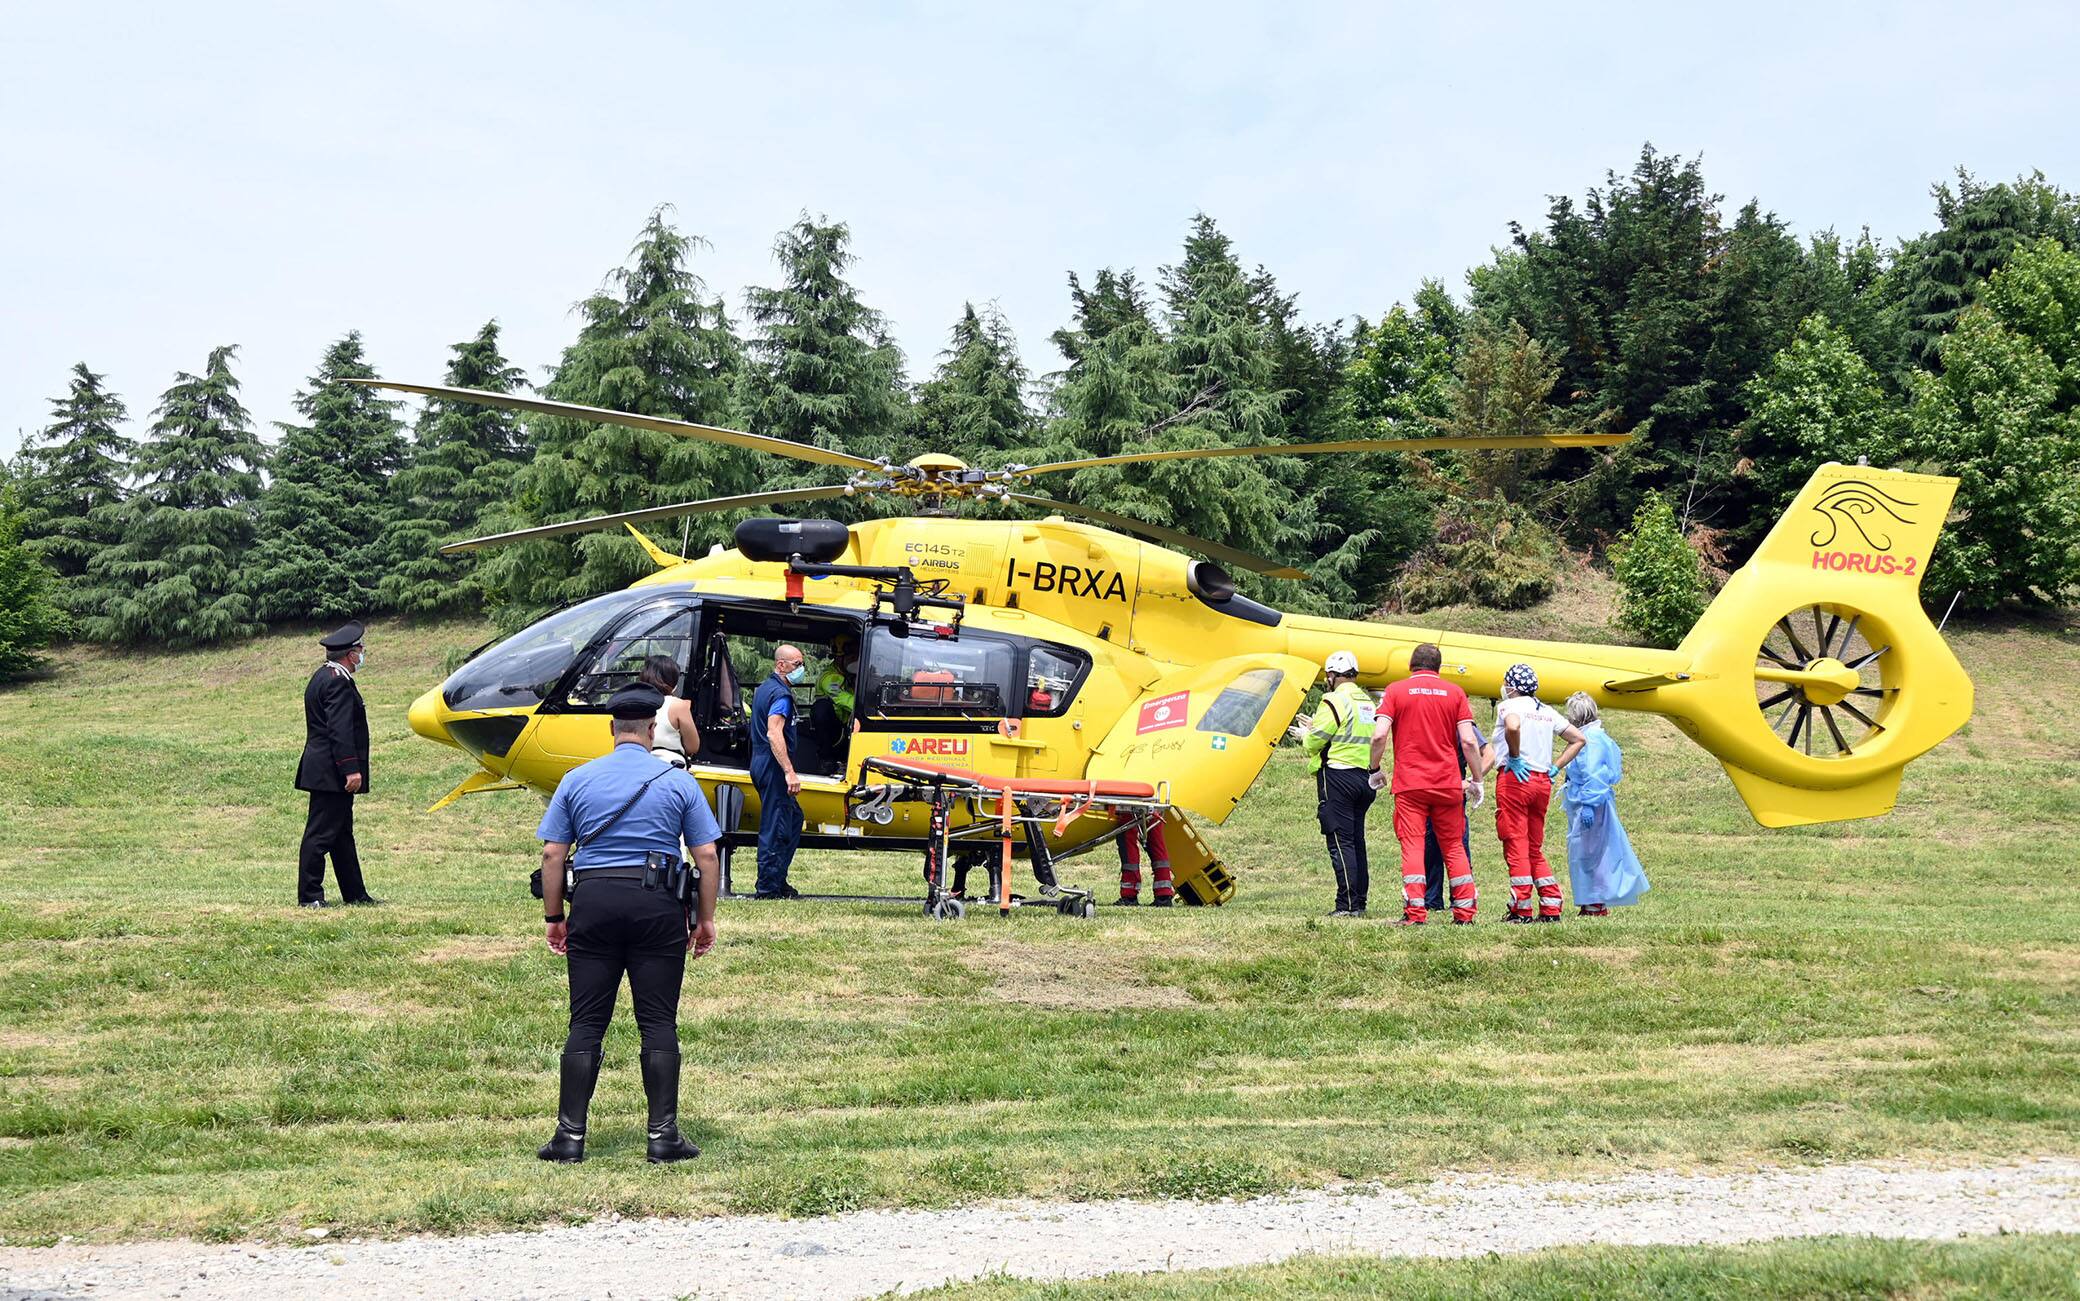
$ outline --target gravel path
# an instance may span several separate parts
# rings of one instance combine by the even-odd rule
[[[1004,1203],[947,1211],[868,1211],[818,1219],[605,1220],[536,1232],[384,1241],[322,1241],[291,1247],[215,1246],[186,1242],[0,1249],[0,1301],[111,1296],[274,1298],[297,1295],[404,1297],[872,1296],[1000,1271],[1037,1280],[1258,1263],[1310,1252],[1443,1256],[1526,1251],[1563,1244],[1708,1244],[1833,1234],[1929,1239],[2002,1232],[2080,1232],[2080,1160],[2046,1158],[2013,1165],[1950,1169],[1853,1164],[1716,1177],[1657,1173],[1584,1181],[1522,1182],[1483,1176],[1450,1176],[1411,1190],[1362,1189],[1211,1203]]]

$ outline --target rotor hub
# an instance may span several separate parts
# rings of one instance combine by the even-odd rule
[[[1849,668],[1837,658],[1825,656],[1813,660],[1805,665],[1804,671],[1809,677],[1798,685],[1805,702],[1815,706],[1837,706],[1861,685],[1861,674],[1857,671]]]

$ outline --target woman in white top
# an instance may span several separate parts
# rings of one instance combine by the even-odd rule
[[[699,751],[701,742],[688,701],[674,694],[681,675],[676,661],[667,655],[652,655],[645,664],[637,680],[661,692],[665,699],[657,714],[652,750],[654,756],[683,769]]]
[[[1504,677],[1504,699],[1498,704],[1495,729],[1487,749],[1484,772],[1500,767],[1504,773],[1497,778],[1497,828],[1508,867],[1512,897],[1506,923],[1557,922],[1563,913],[1560,887],[1543,850],[1546,817],[1554,778],[1580,751],[1585,740],[1581,732],[1553,709],[1536,699],[1538,677],[1529,664],[1513,664]],[[1568,743],[1556,762],[1553,757],[1553,740],[1556,733]]]

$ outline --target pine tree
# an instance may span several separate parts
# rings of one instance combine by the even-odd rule
[[[74,368],[67,396],[52,400],[53,422],[27,440],[19,461],[26,478],[21,494],[22,545],[29,554],[43,561],[59,577],[59,603],[77,614],[90,562],[97,553],[119,540],[122,529],[121,509],[135,444],[117,429],[128,416],[122,400],[105,389],[103,377],[79,362]]]
[[[485,598],[474,554],[442,556],[440,545],[482,533],[493,508],[507,500],[529,449],[517,413],[476,404],[430,399],[417,425],[408,464],[392,479],[392,520],[382,544],[386,562],[378,592],[383,607],[413,615],[484,608]],[[456,344],[444,381],[445,385],[507,394],[524,385],[524,372],[508,363],[498,348],[499,325],[491,320],[471,340]]]
[[[869,457],[894,456],[906,415],[902,392],[902,357],[889,338],[883,316],[866,306],[844,276],[854,262],[847,226],[803,216],[776,238],[773,253],[781,268],[781,286],[747,291],[748,317],[759,332],[748,347],[757,365],[746,373],[744,407],[752,431]],[[816,467],[772,465],[765,476],[770,486],[828,482],[828,472]]]
[[[1956,189],[1941,183],[1932,189],[1940,227],[1901,246],[1888,279],[1904,322],[1910,356],[1915,363],[1931,370],[1941,368],[1941,341],[1956,325],[1964,309],[1976,301],[1987,279],[2000,269],[2017,247],[2037,237],[2051,237],[2069,248],[2080,247],[2080,198],[2052,187],[2039,172],[2010,183],[1985,184],[1959,168]]]
[[[6,464],[0,464],[0,683],[36,672],[41,667],[40,651],[67,629],[67,619],[57,603],[57,577],[22,540],[27,518],[21,505],[22,487]]]
[[[674,229],[661,208],[652,213],[624,265],[578,307],[583,323],[542,394],[556,400],[710,424],[737,424],[731,396],[744,360],[720,301],[708,298],[704,283],[686,264],[702,241]],[[768,466],[752,453],[655,432],[545,416],[526,424],[537,455],[515,476],[511,505],[483,516],[482,527],[499,530],[692,499],[756,491]],[[640,548],[624,532],[600,532],[506,547],[489,553],[477,572],[502,626],[521,626],[552,605],[623,586],[654,569]]]
[[[380,549],[389,479],[401,462],[403,445],[395,402],[366,387],[342,382],[374,377],[357,330],[330,345],[294,406],[308,424],[279,424],[283,437],[269,464],[271,480],[259,503],[259,543],[245,579],[258,617],[264,621],[303,619],[334,620],[367,615],[375,610],[383,559]]]
[[[914,426],[914,440],[925,449],[944,452],[974,463],[988,456],[1001,460],[1007,452],[1024,446],[1031,435],[1034,417],[1025,400],[1026,371],[1008,322],[993,307],[979,313],[972,304],[964,304],[963,315],[952,329],[948,348],[934,377],[918,388]]]
[[[124,644],[145,642],[174,647],[205,645],[258,631],[249,597],[241,588],[239,572],[255,530],[254,509],[266,450],[253,433],[229,365],[236,348],[224,346],[211,351],[202,376],[182,372],[161,398],[149,441],[140,447],[136,463],[140,487],[123,508],[123,540],[95,555],[89,566],[89,590],[81,596],[82,630],[89,639]]]

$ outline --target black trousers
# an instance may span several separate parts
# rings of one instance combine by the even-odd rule
[[[646,890],[638,880],[586,880],[586,872],[579,871],[571,908],[567,957],[570,1017],[565,1053],[598,1052],[625,972],[644,1051],[678,1052],[677,1013],[686,960],[687,923],[684,909],[666,889]]]
[[[309,811],[299,854],[298,881],[298,903],[307,903],[323,899],[325,859],[329,853],[342,900],[356,901],[368,898],[357,851],[353,825],[353,795],[339,792],[309,792]]]
[[[1367,906],[1369,891],[1369,869],[1364,820],[1376,797],[1364,770],[1331,768],[1325,763],[1318,772],[1319,822],[1327,842],[1331,864],[1336,878],[1336,908],[1340,910],[1364,910]]]
[[[1446,867],[1441,847],[1437,839],[1434,825],[1426,824],[1424,859],[1426,908],[1432,911],[1441,911],[1448,907]],[[1468,818],[1464,844],[1470,862],[1471,854],[1470,820]],[[1462,798],[1462,811],[1465,802]]]

